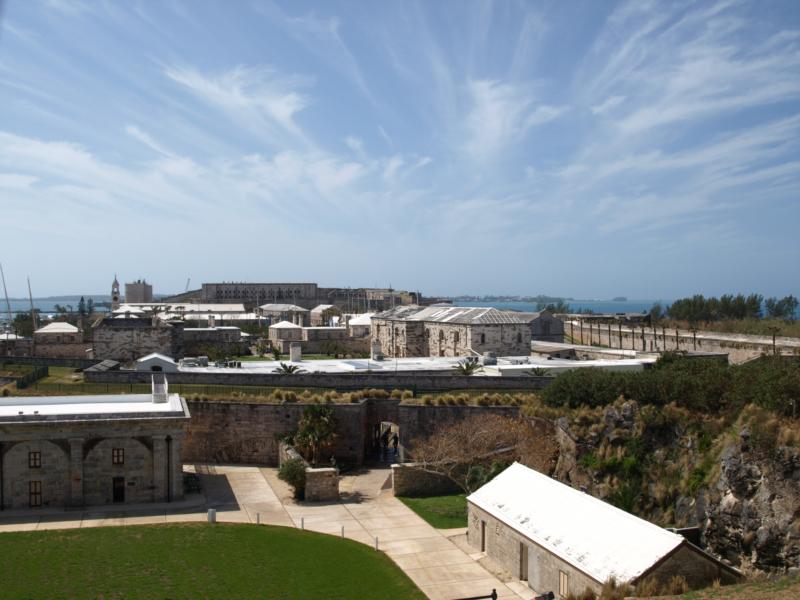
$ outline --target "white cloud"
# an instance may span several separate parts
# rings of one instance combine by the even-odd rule
[[[0,172],[0,188],[11,190],[22,190],[30,188],[39,178],[33,176],[15,173],[4,173]]]
[[[486,159],[494,157],[510,145],[521,141],[527,133],[529,129],[555,119],[564,112],[564,108],[544,105],[534,106],[534,99],[532,95],[519,87],[511,84],[488,80],[472,80],[467,86],[472,105],[466,120],[467,133],[466,150],[473,158]]]
[[[309,79],[301,77],[282,77],[273,70],[265,67],[254,68],[240,66],[217,75],[207,75],[189,67],[166,67],[165,75],[208,103],[219,108],[246,128],[260,123],[268,134],[286,133],[297,139],[306,140],[305,136],[295,121],[295,115],[308,105],[309,98],[297,90],[307,87],[310,83]]]
[[[609,97],[601,103],[593,106],[591,108],[592,113],[599,115],[603,115],[617,107],[625,101],[625,96],[619,95],[615,95]]]
[[[125,128],[126,133],[146,146],[157,152],[166,156],[174,156],[174,154],[166,149],[155,141],[151,136],[134,125],[127,125]]]

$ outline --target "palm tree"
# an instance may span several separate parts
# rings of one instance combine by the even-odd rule
[[[302,373],[306,371],[298,366],[285,363],[281,362],[278,368],[277,368],[272,372],[279,374],[290,375]]]
[[[454,366],[459,375],[470,376],[480,371],[483,370],[483,366],[479,363],[477,358],[473,357],[468,357]]]

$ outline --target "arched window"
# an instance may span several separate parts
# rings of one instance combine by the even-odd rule
[[[522,335],[521,333],[517,333],[516,339],[517,343],[521,343],[522,341]]]
[[[458,331],[454,332],[454,343],[458,343],[460,339],[460,335]]]
[[[480,336],[480,344],[485,344],[486,340],[486,338],[485,333],[481,333]]]
[[[439,341],[442,342],[443,342],[445,337],[444,335],[444,331],[440,330],[439,333]]]

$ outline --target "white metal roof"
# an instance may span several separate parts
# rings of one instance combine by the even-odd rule
[[[292,304],[269,303],[260,306],[259,308],[264,311],[273,312],[309,312],[308,309]]]
[[[282,321],[272,325],[268,329],[302,329],[302,327],[293,323],[286,321]]]
[[[160,353],[154,352],[140,358],[135,362],[140,363],[153,359],[157,359],[174,364],[177,364],[175,360],[168,356]]]
[[[335,308],[334,305],[330,304],[321,304],[314,307],[311,311],[311,313],[320,313],[330,309]]]
[[[68,323],[64,322],[55,322],[47,325],[38,329],[37,329],[35,333],[45,333],[49,334],[62,333],[76,333],[80,330],[78,328]]]
[[[620,582],[628,582],[638,577],[684,542],[682,537],[646,521],[518,463],[514,463],[494,479],[469,496],[467,500],[601,583],[613,577]]]
[[[355,316],[349,319],[348,325],[357,326],[367,326],[371,325],[371,321],[373,313],[366,313],[364,314]]]

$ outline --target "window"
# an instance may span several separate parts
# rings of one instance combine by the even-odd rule
[[[41,453],[38,451],[28,452],[28,458],[29,468],[41,468]]]
[[[112,448],[112,465],[120,465],[124,464],[124,448]]]
[[[480,344],[484,345],[486,341],[486,337],[485,333],[481,333],[480,336]]]
[[[439,332],[439,340],[440,342],[444,341],[444,333],[441,329]]]
[[[559,596],[562,598],[566,598],[569,594],[569,583],[568,574],[563,571],[559,571]]]
[[[521,343],[522,341],[522,335],[521,333],[517,333],[516,339],[517,343]]]
[[[42,503],[41,481],[29,481],[29,507],[40,507]]]
[[[460,339],[460,335],[459,332],[454,332],[454,343],[458,343]]]

